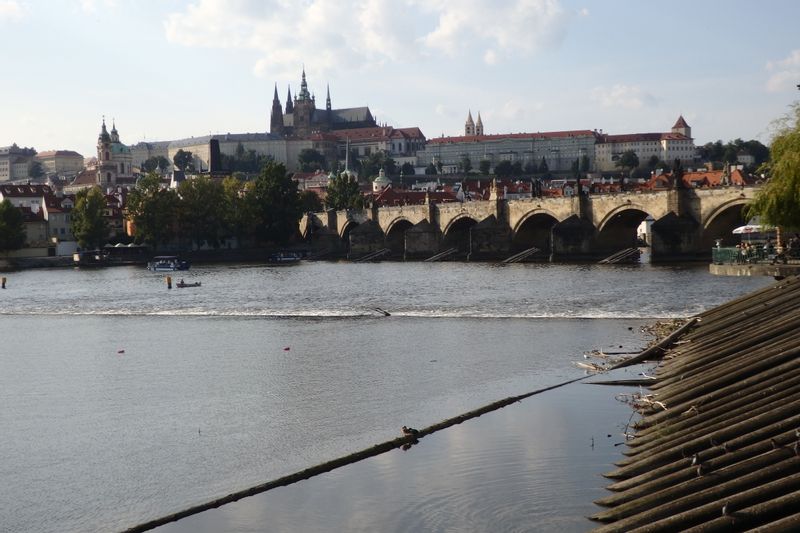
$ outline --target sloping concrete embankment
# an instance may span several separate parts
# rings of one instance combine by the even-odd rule
[[[615,482],[607,488],[613,493],[595,503],[606,508],[590,518],[606,523],[595,532],[720,531],[800,531],[800,277],[791,277],[703,313],[673,347],[665,351],[648,391],[635,404],[642,416],[622,458],[606,476]]]

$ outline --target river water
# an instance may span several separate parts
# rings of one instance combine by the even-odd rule
[[[424,427],[508,396],[521,394],[583,375],[572,363],[589,349],[639,350],[647,341],[638,328],[656,318],[688,316],[770,283],[770,278],[729,278],[709,276],[706,266],[425,263],[306,263],[285,267],[250,265],[196,265],[183,275],[187,282],[202,281],[202,287],[167,290],[164,277],[133,266],[97,270],[49,269],[6,273],[8,287],[0,292],[0,531],[117,531],[396,437],[402,424]],[[601,386],[546,393],[527,407],[513,407],[428,437],[408,452],[394,452],[275,492],[268,503],[237,502],[239,509],[174,526],[185,531],[431,531],[470,530],[460,523],[470,517],[476,530],[527,531],[539,520],[561,530],[584,530],[592,499],[601,495],[602,479],[591,480],[584,494],[558,483],[574,465],[568,458],[578,414],[598,421],[610,410],[598,398],[614,395]],[[596,455],[586,458],[599,473],[618,450],[598,427]],[[487,451],[482,435],[504,435],[502,443]],[[547,460],[531,452],[531,443],[551,452]],[[535,474],[522,474],[523,464],[537,464]],[[581,487],[580,469],[567,476]],[[442,472],[462,472],[447,483]],[[545,421],[548,431],[530,431]],[[487,464],[499,478],[487,478]],[[493,525],[474,521],[489,516]],[[581,435],[580,449],[590,449]]]

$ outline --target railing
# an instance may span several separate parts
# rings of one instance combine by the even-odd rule
[[[789,259],[797,258],[790,252],[782,254],[778,254],[773,250],[765,250],[761,245],[748,248],[730,247],[716,247],[712,248],[712,262],[716,264],[749,264],[766,263],[785,262]]]

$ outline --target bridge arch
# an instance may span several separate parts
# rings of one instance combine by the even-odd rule
[[[656,217],[644,207],[638,204],[628,203],[616,207],[609,211],[601,220],[597,227],[597,232],[602,232],[609,223],[619,223],[619,215],[629,211],[643,214],[639,223],[649,216],[655,219]]]
[[[721,204],[711,212],[703,223],[702,248],[707,250],[714,246],[719,238],[721,246],[733,246],[739,242],[739,238],[732,234],[733,229],[746,223],[745,208],[748,202],[747,198],[738,198]]]
[[[537,248],[543,252],[549,254],[552,249],[552,229],[559,221],[555,214],[545,209],[538,208],[526,213],[519,221],[513,229],[512,234],[512,246],[515,251],[522,251],[533,247]]]
[[[401,216],[394,219],[389,223],[385,232],[386,238],[386,245],[392,252],[392,256],[402,256],[405,251],[405,234],[407,230],[413,227],[413,223],[405,217]]]
[[[342,226],[339,235],[341,239],[347,243],[349,242],[349,235],[352,230],[360,224],[352,220],[347,220]]]
[[[443,233],[443,242],[445,247],[450,248],[456,248],[462,252],[468,252],[470,245],[470,229],[479,222],[473,218],[469,214],[463,213],[453,218],[447,225]]]
[[[613,253],[628,248],[638,247],[638,240],[637,229],[644,220],[654,218],[641,206],[634,204],[625,204],[609,212],[598,227],[595,239],[595,245],[597,250],[605,254]]]

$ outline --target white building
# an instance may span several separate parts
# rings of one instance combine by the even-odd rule
[[[595,146],[595,161],[596,169],[602,172],[612,171],[617,168],[616,163],[624,152],[629,151],[635,152],[641,164],[645,164],[654,156],[668,164],[672,164],[677,158],[685,168],[696,161],[696,149],[691,136],[691,129],[681,115],[669,133],[640,133],[616,135],[600,135]]]

